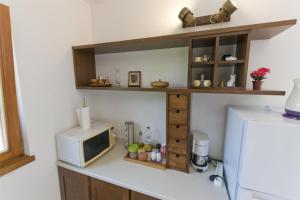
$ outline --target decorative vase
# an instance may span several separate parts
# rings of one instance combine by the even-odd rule
[[[253,85],[253,90],[261,90],[262,85],[263,81],[252,81]]]
[[[300,120],[300,78],[298,78],[294,80],[294,87],[290,95],[289,96],[285,105],[285,112],[287,112],[283,115],[290,118],[292,118]]]

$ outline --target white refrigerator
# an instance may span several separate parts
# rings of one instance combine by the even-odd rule
[[[224,171],[228,192],[231,200],[300,200],[300,121],[284,118],[281,112],[268,110],[256,107],[235,107],[228,107],[224,148]]]

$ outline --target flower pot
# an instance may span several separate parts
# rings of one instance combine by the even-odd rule
[[[253,90],[261,90],[262,85],[263,81],[252,81],[253,85]]]

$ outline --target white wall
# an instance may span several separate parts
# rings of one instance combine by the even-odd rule
[[[15,54],[21,94],[22,94],[23,109],[24,113],[22,113],[23,119],[24,129],[27,151],[37,157],[35,161],[19,169],[0,178],[0,200],[60,200],[57,170],[55,165],[56,157],[54,134],[62,130],[72,127],[77,123],[74,111],[79,104],[79,95],[75,88],[71,46],[77,44],[83,44],[91,42],[92,38],[91,27],[91,13],[90,6],[85,2],[81,0],[20,0],[16,1],[10,0],[0,2],[9,5],[11,9],[12,27],[13,31]]]
[[[182,7],[188,6],[197,16],[215,13],[222,4],[223,0],[206,1],[202,0],[190,0],[186,1],[178,0],[129,0],[125,1],[119,0],[93,0],[92,10],[93,20],[93,34],[95,42],[106,42],[178,33],[188,31],[193,31],[195,29],[183,30],[177,16]],[[87,91],[80,94],[86,95],[93,109],[93,116],[105,120],[112,120],[118,127],[122,127],[124,121],[128,119],[138,122],[139,127],[144,127],[151,123],[155,127],[165,131],[165,107],[164,96],[159,94],[137,93]],[[251,48],[249,70],[264,66],[270,67],[272,71],[271,77],[265,81],[264,87],[270,89],[286,90],[289,95],[293,79],[300,76],[300,61],[297,57],[300,51],[300,25],[296,26],[270,40],[253,42]],[[201,130],[209,134],[211,140],[210,147],[210,155],[222,158],[223,141],[226,111],[225,106],[229,104],[273,105],[282,107],[287,97],[270,97],[235,95],[195,94],[192,97],[192,113],[191,124],[192,130]],[[127,80],[127,71],[131,69],[143,71],[144,85],[160,77],[173,83],[184,83],[183,79],[178,77],[179,72],[185,79],[186,73],[184,67],[186,52],[180,53],[178,49],[160,51],[165,55],[159,58],[153,51],[119,54],[113,54],[97,56],[98,72],[103,72],[109,74],[113,72],[114,68],[121,68],[124,85]],[[239,10],[233,15],[230,23],[215,25],[204,26],[196,29],[200,30],[231,26],[258,23],[296,18],[300,17],[298,10],[300,2],[296,0],[283,1],[279,0],[235,0],[239,6]],[[171,70],[173,60],[178,61]],[[251,81],[249,77],[248,87],[251,87]],[[136,108],[135,101],[139,102]]]

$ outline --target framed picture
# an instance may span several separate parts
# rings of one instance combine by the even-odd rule
[[[128,74],[128,87],[141,87],[141,71],[129,71]]]

